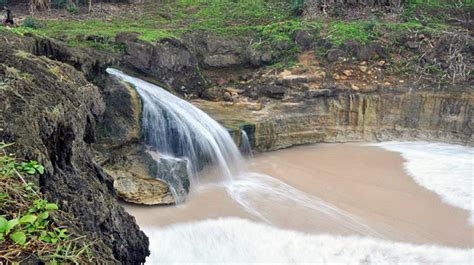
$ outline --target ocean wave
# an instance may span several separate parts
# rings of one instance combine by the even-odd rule
[[[269,225],[238,218],[220,218],[187,223],[177,224],[158,229],[154,228],[143,229],[150,239],[151,256],[147,260],[147,264],[191,264],[202,263],[225,264],[316,264],[472,264],[474,260],[474,249],[459,249],[430,245],[418,245],[394,242],[374,238],[355,236],[318,235],[280,229]]]
[[[445,203],[470,211],[470,224],[474,225],[474,200],[473,196],[474,192],[474,148],[465,146],[438,143],[418,142],[382,142],[374,145],[392,151],[399,152],[406,161],[404,166],[408,174],[420,185],[438,194]]]

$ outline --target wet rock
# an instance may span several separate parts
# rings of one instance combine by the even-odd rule
[[[98,140],[99,144],[108,145],[108,147],[121,145],[139,141],[140,136],[141,118],[141,100],[136,90],[128,84],[109,76],[104,76],[102,80],[95,82],[99,85],[101,93],[104,99],[106,107],[97,131]]]
[[[165,156],[161,155],[157,160],[157,167],[156,178],[164,181],[174,188],[177,193],[183,197],[189,192],[190,186],[190,177],[188,173],[188,164],[187,160],[182,159],[178,158]]]
[[[160,180],[149,178],[143,178],[121,172],[117,173],[113,184],[115,189],[121,198],[128,202],[147,205],[160,205],[173,204],[174,202],[172,195],[167,184]]]
[[[185,161],[175,161],[179,159],[168,159],[162,158],[155,152],[147,150],[145,146],[139,141],[131,141],[118,146],[113,142],[102,143],[95,146],[97,151],[95,160],[100,162],[100,164],[112,178],[114,182],[114,187],[121,198],[127,202],[150,205],[175,203],[171,192],[170,185],[182,195],[185,195],[189,190],[189,177],[186,168],[187,165]],[[140,191],[145,192],[142,197]],[[153,187],[147,187],[148,184]]]

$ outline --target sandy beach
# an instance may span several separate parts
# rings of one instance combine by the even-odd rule
[[[237,185],[240,197],[262,215],[258,216],[247,211],[229,195],[228,190],[222,186],[206,186],[191,193],[185,203],[179,206],[149,207],[123,204],[129,213],[135,216],[140,227],[161,227],[173,224],[222,217],[239,217],[259,222],[266,222],[277,227],[315,234],[356,235],[371,236],[389,240],[419,244],[434,244],[452,247],[474,247],[474,229],[469,223],[469,212],[444,203],[438,195],[420,186],[403,171],[403,159],[398,153],[387,151],[378,147],[355,144],[320,144],[295,147],[283,150],[256,155],[249,159],[250,170],[272,176],[278,180],[262,179],[264,186],[275,186],[283,193],[280,197],[271,195],[275,190],[266,192],[261,186],[255,189]],[[277,180],[282,181],[292,187],[286,186]],[[309,203],[318,207],[308,207]],[[247,182],[241,180],[242,185]]]

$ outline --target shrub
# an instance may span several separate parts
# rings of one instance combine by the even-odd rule
[[[37,20],[30,16],[29,16],[23,21],[22,26],[26,28],[37,29],[44,27],[44,25],[38,20]]]

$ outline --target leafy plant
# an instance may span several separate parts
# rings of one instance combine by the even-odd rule
[[[59,206],[41,197],[37,191],[38,189],[35,185],[27,180],[36,176],[45,174],[45,168],[36,161],[19,161],[12,155],[6,153],[5,149],[13,144],[0,143],[0,246],[0,260],[4,260],[8,263],[14,263],[24,257],[34,253],[43,261],[54,264],[59,262],[78,263],[85,260],[83,255],[89,251],[89,245],[81,241],[82,237],[78,237],[72,234],[64,227],[59,226],[51,217],[60,213]]]

